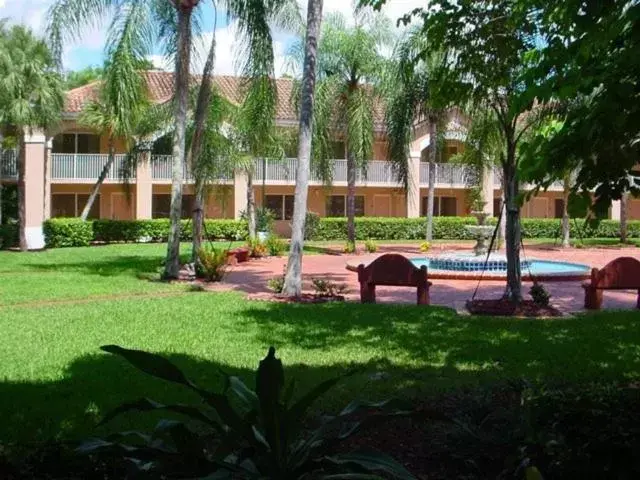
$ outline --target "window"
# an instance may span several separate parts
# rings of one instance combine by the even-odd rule
[[[273,213],[276,220],[291,220],[293,215],[294,195],[267,195],[265,199],[265,206]]]
[[[555,213],[554,217],[557,218],[561,218],[563,217],[564,209],[564,199],[555,199],[555,202],[554,207]]]
[[[326,217],[346,217],[346,196],[342,195],[332,195],[327,197],[326,204]],[[365,207],[364,196],[355,196],[355,216],[360,217],[365,215]]]
[[[434,216],[457,216],[457,201],[456,197],[434,197]],[[426,217],[428,199],[426,196],[422,198],[422,215]]]
[[[54,136],[52,147],[52,153],[63,153],[72,154],[76,153],[81,154],[100,153],[100,135],[78,133],[65,133]]]
[[[171,195],[167,194],[154,194],[152,197],[152,218],[169,218],[170,214]],[[182,204],[181,219],[192,218],[194,203],[194,195],[188,195],[182,194]]]
[[[52,194],[51,209],[52,217],[79,217],[81,214],[88,200],[89,196],[88,194]],[[100,218],[100,195],[98,195],[94,201],[89,213],[88,218],[92,219],[96,219]]]
[[[500,216],[502,205],[502,199],[500,198],[494,198],[493,203],[493,216],[496,217]]]

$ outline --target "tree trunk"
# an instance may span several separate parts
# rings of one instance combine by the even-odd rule
[[[568,210],[568,205],[570,190],[570,175],[566,175],[564,179],[563,186],[563,208],[561,224],[562,234],[562,248],[570,248],[570,220]]]
[[[355,199],[356,187],[357,165],[355,157],[348,150],[347,155],[347,192],[346,205],[347,227],[347,238],[350,243],[355,243]]]
[[[431,147],[429,151],[428,168],[428,184],[426,222],[426,241],[431,242],[433,238],[433,226],[434,204],[435,197],[436,171],[437,141],[437,123],[432,119],[430,119],[430,134],[429,132]]]
[[[266,178],[267,162],[267,158],[263,156],[262,161],[262,180],[261,197],[262,205],[266,207]]]
[[[170,215],[170,227],[163,279],[174,279],[178,278],[180,267],[180,240],[182,200],[183,168],[185,164],[185,135],[187,116],[189,77],[189,69],[191,45],[191,18],[192,10],[187,8],[178,8],[178,45],[176,58],[175,79],[175,96],[174,100],[175,124],[173,138],[172,179]]]
[[[629,193],[630,192],[626,191],[622,193],[620,200],[620,243],[627,243],[628,237],[628,227],[627,222],[628,218],[628,203]]]
[[[25,164],[25,149],[24,132],[18,130],[17,134],[20,139],[17,155],[18,169],[18,180],[17,184],[18,196],[18,212],[19,234],[19,246],[21,251],[25,251],[28,249],[26,235],[26,207],[25,176],[26,165]]]
[[[0,227],[3,223],[2,224],[3,217],[3,203],[2,199],[3,189],[3,185],[1,181],[0,182]]]
[[[256,240],[256,223],[255,200],[255,195],[253,183],[253,174],[251,171],[247,171],[247,215],[249,238],[251,240]]]
[[[204,68],[199,90],[194,119],[194,131],[189,155],[188,164],[192,166],[192,170],[195,174],[195,195],[194,208],[192,214],[192,226],[193,230],[192,247],[192,262],[198,263],[198,252],[201,247],[204,216],[205,200],[204,196],[205,190],[205,181],[200,170],[197,165],[200,160],[200,156],[202,149],[203,138],[212,91],[212,76],[215,60],[215,55],[216,39],[214,30],[210,47]]]
[[[504,297],[515,302],[520,302],[522,299],[522,293],[520,259],[519,253],[521,241],[520,212],[518,201],[518,195],[519,187],[517,173],[517,168],[515,162],[515,149],[508,153],[507,160],[503,168],[504,173],[505,185],[506,219],[506,236],[505,240],[506,246],[507,268],[507,284]]]
[[[283,290],[283,294],[292,297],[300,296],[302,289],[302,263],[305,223],[306,218],[312,135],[314,96],[316,76],[317,45],[321,27],[323,0],[308,0],[307,29],[305,44],[305,54],[302,84],[302,91],[298,143],[298,163],[297,167],[290,251],[287,265]]]
[[[110,134],[108,148],[109,150],[108,159],[91,191],[88,199],[81,214],[81,221],[86,221],[90,211],[100,190],[100,188],[110,171],[115,159],[115,151],[114,138]]]

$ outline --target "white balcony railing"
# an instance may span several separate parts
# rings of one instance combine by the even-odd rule
[[[172,177],[172,155],[152,155],[152,179],[162,181],[170,181]],[[185,165],[183,168],[183,177],[186,182],[193,182],[194,178],[189,168]],[[233,175],[229,173],[221,173],[218,175],[218,180],[228,181],[232,179]]]
[[[474,168],[469,166],[443,163],[435,163],[435,171],[436,179],[435,184],[439,187],[465,187],[477,184],[477,174]],[[428,185],[429,181],[429,164],[426,162],[421,162],[420,167],[420,186]]]
[[[18,175],[17,166],[17,152],[12,149],[10,150],[6,150],[0,151],[0,179],[16,179]]]
[[[67,154],[53,153],[51,156],[51,179],[55,181],[66,180],[95,181],[101,173],[108,160],[108,154]],[[121,180],[123,177],[123,170],[125,166],[126,159],[126,155],[122,154],[118,154],[105,180]],[[132,178],[135,178],[135,172],[132,172]]]

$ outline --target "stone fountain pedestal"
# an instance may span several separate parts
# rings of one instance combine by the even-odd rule
[[[478,225],[473,225],[465,226],[465,229],[474,236],[476,240],[476,244],[473,249],[474,254],[477,256],[487,255],[489,247],[488,240],[493,234],[495,226],[489,225],[485,225],[486,218],[489,216],[486,212],[475,211],[470,213],[478,219]]]

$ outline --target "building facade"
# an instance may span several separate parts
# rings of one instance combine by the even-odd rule
[[[48,218],[80,216],[91,189],[107,161],[107,138],[78,125],[78,118],[83,106],[97,95],[98,84],[91,84],[68,92],[63,120],[56,130],[51,132],[32,132],[25,140],[25,189],[27,193],[27,235],[29,248],[43,248],[42,222]],[[358,174],[356,194],[356,215],[372,217],[417,217],[425,214],[429,169],[425,160],[431,145],[427,125],[417,125],[410,151],[411,176],[407,190],[399,185],[390,164],[386,159],[386,142],[382,112],[376,112],[374,153],[365,171]],[[169,216],[171,169],[171,155],[145,153],[134,174],[125,182],[121,174],[126,155],[124,142],[117,142],[115,163],[100,190],[100,194],[90,213],[90,217],[125,220],[161,218]],[[501,195],[499,176],[488,170],[479,176],[473,168],[449,162],[463,148],[464,130],[462,119],[452,112],[445,133],[445,147],[440,149],[435,177],[435,216],[463,216],[469,213],[469,190],[474,185],[481,186],[488,214],[498,213]],[[297,159],[287,158],[282,160],[255,159],[254,184],[256,202],[272,210],[276,217],[276,230],[286,237],[290,230],[289,222],[292,216]],[[347,187],[346,150],[343,142],[336,140],[334,144],[333,181],[329,188],[317,177],[311,174],[308,209],[324,217],[345,217]],[[205,213],[206,218],[239,218],[246,206],[247,180],[243,173],[238,172],[226,178],[222,178],[211,187]],[[562,187],[558,184],[528,201],[521,210],[524,217],[554,218],[563,215]],[[291,79],[278,79],[279,98],[276,123],[283,127],[297,127],[296,113],[290,101],[292,86]],[[172,74],[164,72],[146,72],[150,98],[156,102],[169,101],[173,88]],[[17,180],[17,161],[12,151],[5,151],[0,158],[0,182],[9,183]],[[240,79],[233,77],[216,77],[215,84],[230,101],[240,102]],[[183,217],[190,217],[193,198],[193,180],[185,166]],[[631,200],[629,218],[640,218],[640,200]],[[620,218],[619,205],[613,204],[611,218]]]

